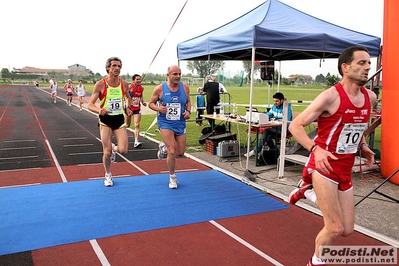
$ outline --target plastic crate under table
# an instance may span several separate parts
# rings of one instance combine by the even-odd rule
[[[209,140],[208,138],[206,141],[206,152],[207,152],[212,155],[216,155],[216,147],[218,146],[218,142]]]

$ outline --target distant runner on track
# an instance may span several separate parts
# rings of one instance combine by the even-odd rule
[[[50,80],[50,86],[49,86],[50,88],[51,98],[53,98],[54,103],[56,103],[58,87],[57,82],[54,76],[52,76]]]

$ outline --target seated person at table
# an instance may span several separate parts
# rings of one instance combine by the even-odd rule
[[[263,146],[266,142],[269,149],[275,150],[276,148],[274,140],[275,140],[281,137],[281,131],[282,127],[280,126],[278,127],[271,127],[267,129],[262,133],[262,137],[258,143],[257,150],[258,154],[262,149]],[[273,95],[274,104],[270,110],[266,113],[270,119],[274,118],[274,120],[282,120],[283,116],[283,105],[285,98],[282,92],[278,92]],[[288,121],[292,121],[292,111],[291,104],[288,104],[288,113],[287,117]],[[251,150],[248,154],[250,157],[255,155],[255,150]],[[287,135],[290,134],[287,127]],[[243,155],[247,158],[247,153]]]

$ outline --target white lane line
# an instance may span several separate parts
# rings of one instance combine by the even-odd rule
[[[96,240],[94,239],[89,241],[92,246],[92,247],[100,261],[103,266],[109,266],[111,265],[107,259],[101,248]]]
[[[1,150],[5,150],[3,151],[8,150],[23,150],[30,149],[34,149],[37,147],[13,147],[11,148],[4,148],[0,149]]]
[[[213,220],[209,221],[209,222],[228,235],[240,243],[253,251],[265,259],[269,261],[275,265],[282,266],[284,265],[280,263],[266,254],[261,251],[255,247],[236,235],[219,224]]]
[[[92,152],[78,153],[71,153],[67,154],[70,156],[79,155],[90,155],[101,154],[99,153],[103,154],[102,150],[101,152]]]
[[[9,143],[22,142],[33,142],[37,141],[33,139],[31,140],[7,140],[3,142],[5,142]]]
[[[8,157],[0,158],[0,160],[6,160],[21,159],[36,158],[39,156],[24,156],[22,157]]]
[[[62,146],[67,147],[79,147],[88,146],[92,146],[95,144],[66,144]]]
[[[61,167],[53,150],[49,142],[46,137],[45,141],[46,145],[47,145],[52,156],[57,169],[60,175],[63,182],[68,182],[64,173],[63,172]]]
[[[87,139],[87,137],[75,137],[73,138],[58,138],[59,141],[66,140],[76,140]]]

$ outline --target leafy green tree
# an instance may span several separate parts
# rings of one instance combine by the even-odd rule
[[[166,80],[166,75],[162,74],[146,73],[144,75],[144,73],[140,76],[142,76],[142,80],[143,84],[149,84],[153,85],[158,84]]]
[[[235,84],[239,84],[241,79],[241,75],[238,74],[234,75],[234,76],[231,80],[232,83]]]
[[[290,85],[291,83],[289,79],[287,78],[282,77],[281,80],[281,84],[284,85]]]
[[[122,78],[126,80],[127,82],[128,80],[128,84],[131,80],[132,76],[128,73],[124,75],[122,75]]]
[[[97,72],[94,76],[94,78],[93,82],[95,83],[97,81],[102,79],[102,78],[101,74]]]
[[[53,71],[49,71],[48,74],[50,76],[56,76],[57,72]]]
[[[2,75],[6,75],[10,73],[8,69],[6,68],[2,68],[1,73]]]
[[[328,87],[330,87],[339,82],[340,80],[339,76],[337,75],[330,75],[330,73],[328,73],[325,79],[325,82]]]
[[[0,77],[2,78],[5,83],[5,79],[10,77],[10,73],[8,69],[6,68],[2,68],[1,71]]]
[[[250,61],[242,61],[244,70],[247,75],[246,74],[246,78],[249,82],[251,79],[251,72],[252,62]],[[260,64],[254,64],[254,74],[258,73],[260,70]]]
[[[325,83],[325,79],[327,79],[323,76],[325,75],[320,74],[315,77],[315,82],[318,83],[322,83],[320,84]]]
[[[222,71],[224,69],[225,65],[224,61],[211,60],[209,61],[199,61],[195,60],[193,61],[188,61],[187,64],[187,69],[188,69],[194,73],[195,71],[201,77],[205,77],[210,74],[217,73],[218,71]]]

